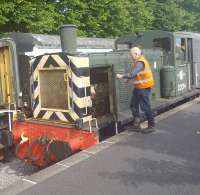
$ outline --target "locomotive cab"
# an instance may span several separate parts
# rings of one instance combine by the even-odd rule
[[[120,47],[125,45],[129,48],[133,46],[138,46],[144,49],[154,49],[158,48],[162,50],[163,54],[162,57],[163,65],[160,69],[160,75],[161,97],[164,98],[177,97],[196,89],[199,88],[199,61],[199,52],[200,35],[196,33],[184,32],[169,32],[157,30],[153,30],[135,34],[131,33],[131,34],[123,36],[117,39],[115,45],[116,49],[120,49]]]

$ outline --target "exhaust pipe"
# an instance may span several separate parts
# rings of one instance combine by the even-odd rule
[[[75,53],[77,50],[77,40],[76,27],[75,25],[67,24],[69,25],[64,25],[60,27],[60,31],[61,47],[63,52],[70,53]]]

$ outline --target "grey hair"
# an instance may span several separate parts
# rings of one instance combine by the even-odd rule
[[[131,54],[132,53],[135,53],[139,55],[141,55],[142,52],[141,51],[138,47],[134,47],[130,49]]]

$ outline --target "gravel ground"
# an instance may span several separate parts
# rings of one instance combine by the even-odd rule
[[[0,162],[0,195],[2,190],[6,188],[10,185],[26,176],[30,175],[38,171],[38,168],[37,168],[33,166],[27,165],[23,162],[16,158],[12,157],[6,162]]]

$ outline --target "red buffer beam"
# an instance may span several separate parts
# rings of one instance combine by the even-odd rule
[[[35,165],[40,167],[44,167],[50,164],[60,161],[77,152],[85,149],[91,146],[96,144],[98,141],[98,136],[93,132],[91,133],[83,130],[63,127],[61,127],[49,124],[43,124],[26,121],[24,122],[15,121],[13,125],[13,133],[14,141],[16,148],[16,154],[21,160],[25,161],[30,164]]]

